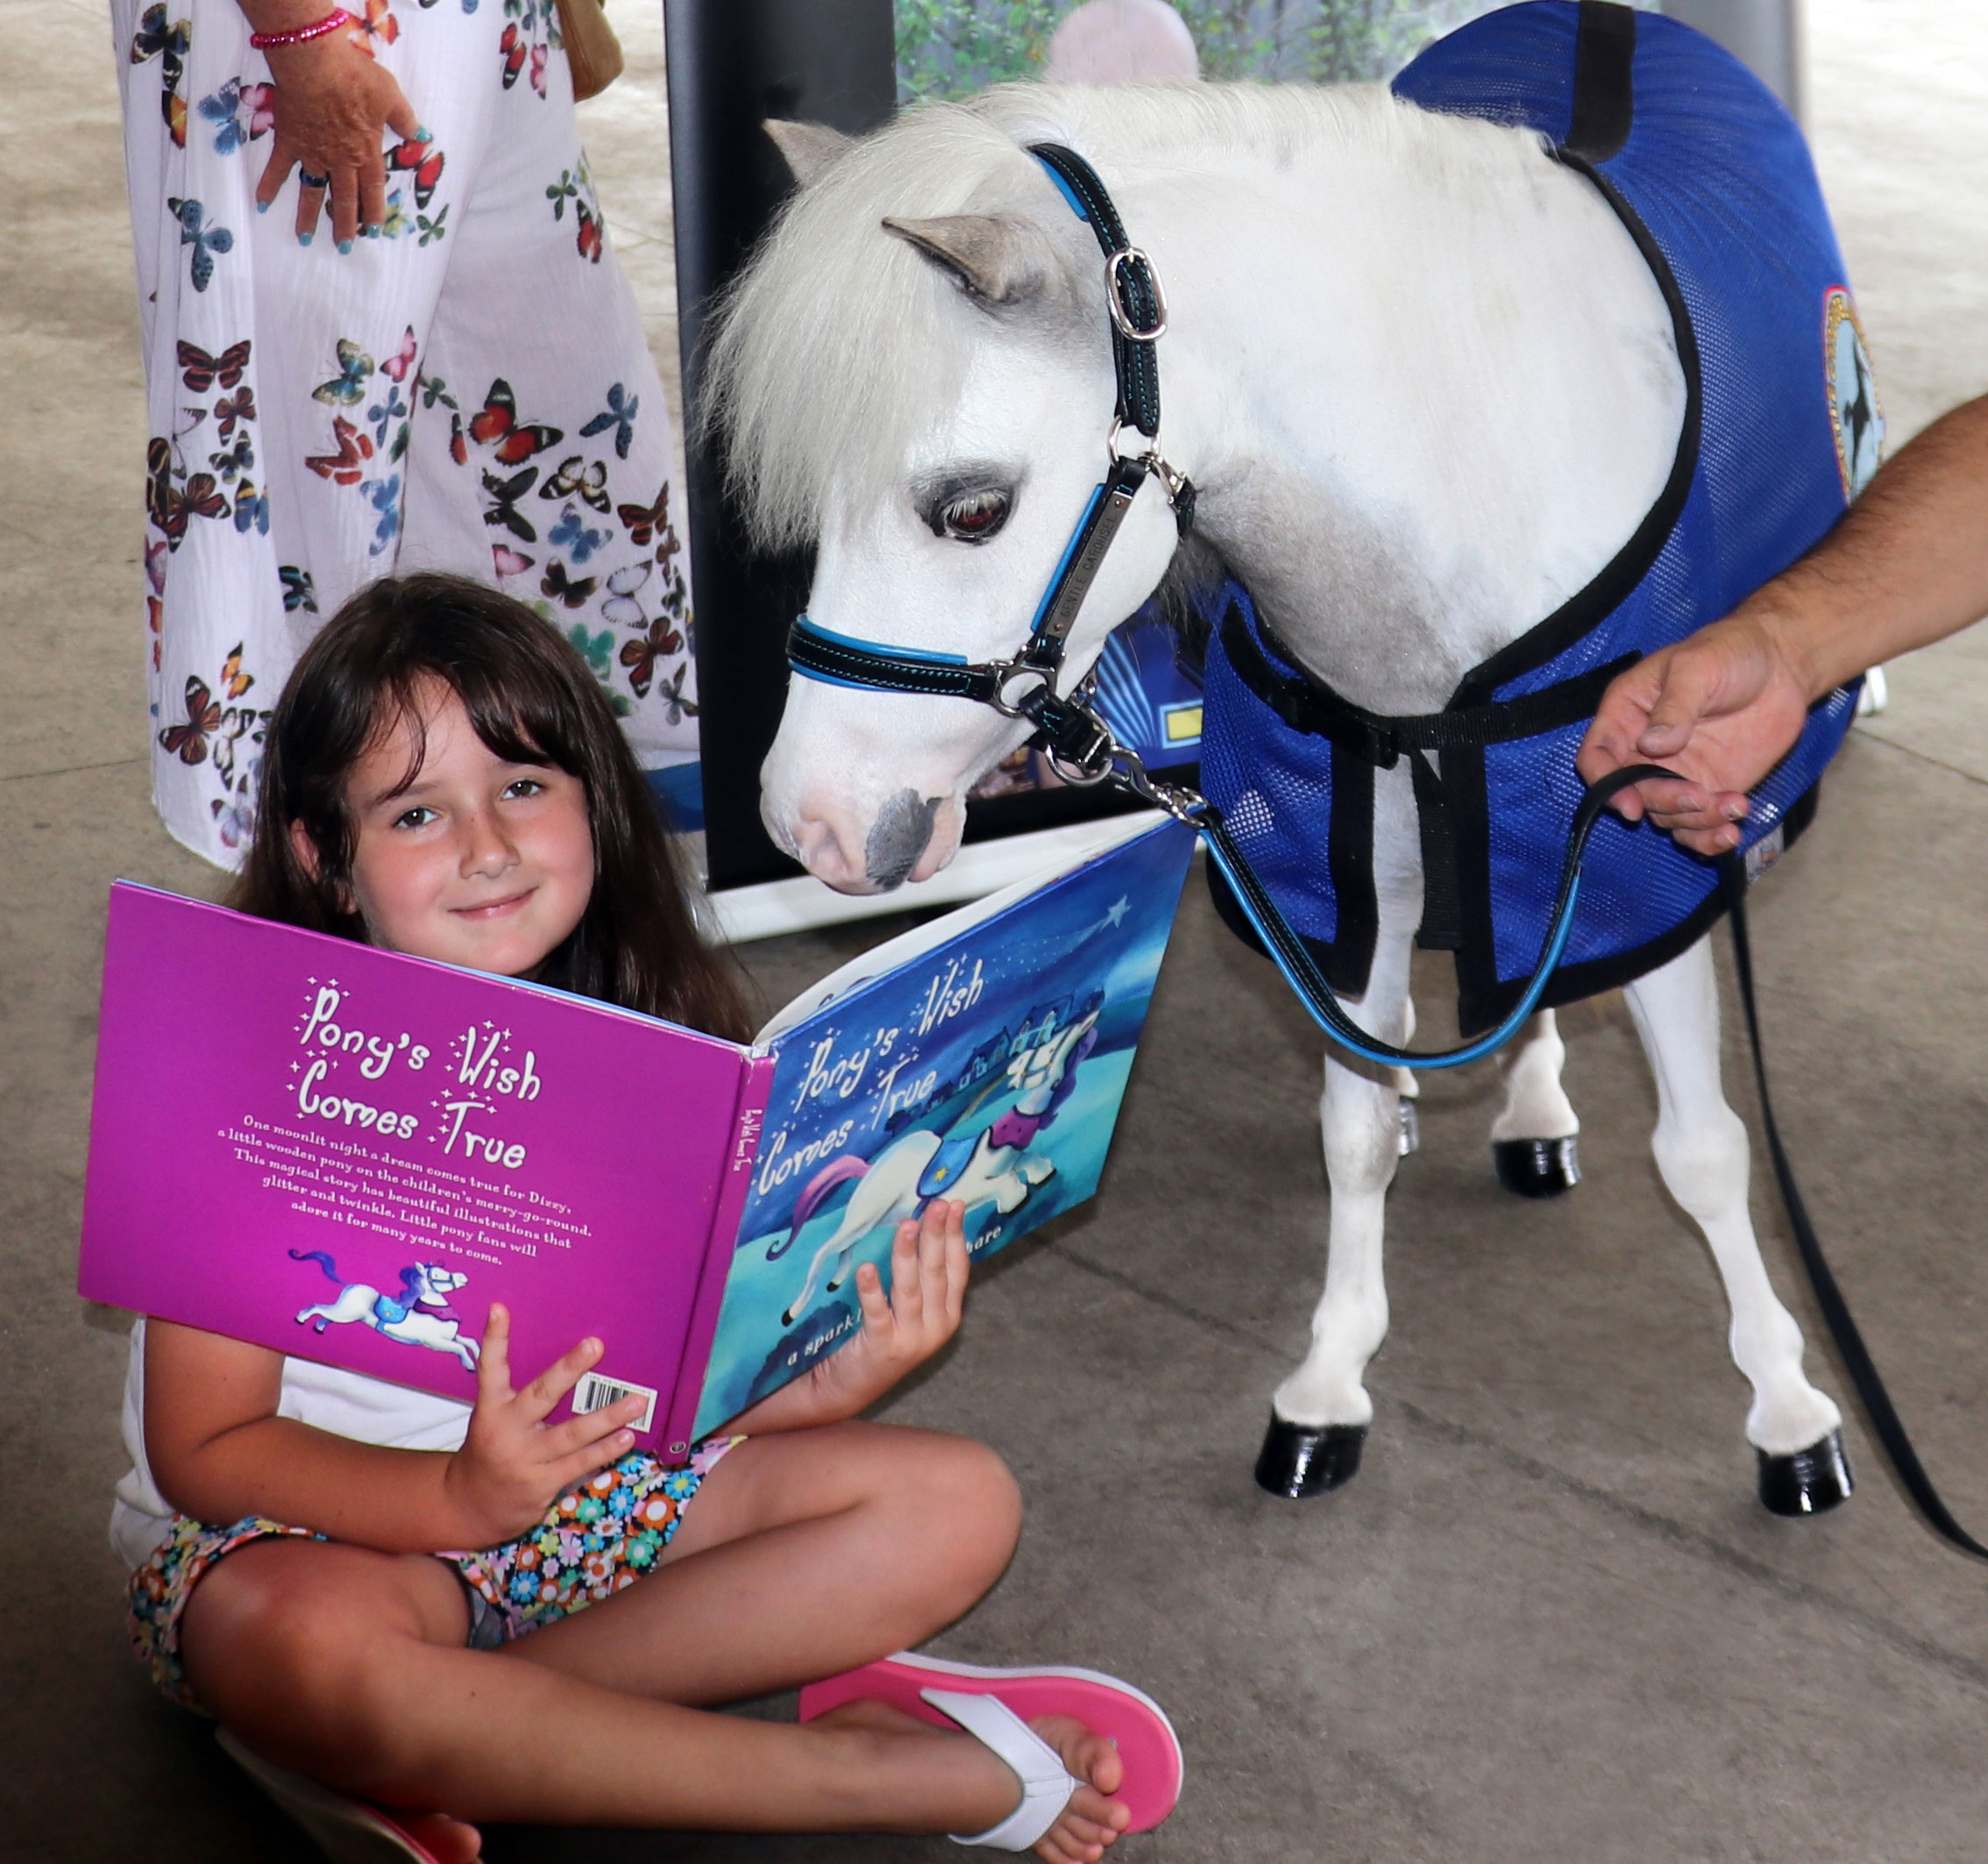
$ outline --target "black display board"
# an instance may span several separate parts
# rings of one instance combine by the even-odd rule
[[[896,104],[892,0],[664,0],[677,276],[685,409],[698,408],[707,308],[763,231],[791,183],[783,161],[760,125],[769,117],[812,121],[857,135],[884,122]],[[707,866],[713,888],[729,888],[799,873],[766,836],[758,819],[758,772],[777,726],[785,693],[785,632],[806,599],[809,566],[805,557],[772,558],[749,551],[738,515],[724,494],[721,462],[687,422],[687,528],[691,548]]]

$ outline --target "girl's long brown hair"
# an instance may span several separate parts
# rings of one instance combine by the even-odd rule
[[[427,573],[378,581],[356,594],[325,625],[298,662],[271,716],[260,772],[257,836],[229,902],[238,911],[362,942],[367,937],[350,887],[357,832],[347,802],[347,779],[359,759],[405,718],[420,732],[420,687],[438,681],[458,696],[479,738],[496,756],[510,762],[555,766],[580,779],[586,795],[594,848],[594,885],[582,921],[548,960],[539,981],[738,1041],[750,1035],[735,965],[704,944],[693,921],[678,857],[603,691],[576,651],[546,622],[515,601],[465,578]],[[317,857],[314,868],[294,848],[290,825],[302,824]],[[403,782],[411,786],[421,766],[418,754]]]

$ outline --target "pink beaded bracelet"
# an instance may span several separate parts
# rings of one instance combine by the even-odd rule
[[[353,16],[341,8],[334,8],[329,14],[309,25],[291,31],[265,33],[252,33],[250,42],[252,48],[260,49],[287,46],[309,42],[355,22]]]

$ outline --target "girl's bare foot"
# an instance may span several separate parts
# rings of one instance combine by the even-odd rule
[[[1027,1725],[1056,1752],[1068,1772],[1086,1783],[1076,1789],[1055,1823],[1033,1849],[1045,1864],[1095,1864],[1122,1832],[1130,1816],[1123,1803],[1111,1796],[1123,1782],[1123,1764],[1115,1745],[1066,1715],[1031,1718]],[[816,1725],[863,1727],[951,1739],[973,1739],[971,1736],[952,1734],[877,1700],[852,1701],[819,1717]]]
[[[1057,1752],[1069,1773],[1088,1783],[1076,1790],[1058,1819],[1034,1849],[1046,1864],[1095,1864],[1122,1832],[1131,1815],[1123,1802],[1110,1796],[1123,1782],[1123,1764],[1117,1748],[1109,1739],[1093,1733],[1074,1718],[1047,1715],[1032,1719],[1028,1725]]]

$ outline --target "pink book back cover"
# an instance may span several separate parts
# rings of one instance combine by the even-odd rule
[[[733,1045],[579,998],[381,951],[120,882],[112,889],[78,1283],[83,1296],[466,1401],[474,1398],[477,1347],[493,1298],[512,1311],[512,1378],[522,1385],[586,1334],[604,1340],[600,1378],[656,1395],[643,1437],[652,1443],[671,1413],[729,1166],[747,1057]]]

